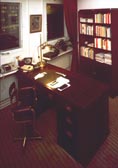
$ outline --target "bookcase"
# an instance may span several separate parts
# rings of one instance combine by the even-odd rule
[[[109,8],[111,9],[92,9],[82,10],[78,11],[78,19],[79,39],[79,53],[80,67],[79,72],[85,73],[86,74],[96,79],[106,83],[110,86],[110,95],[114,96],[118,95],[118,24],[116,24],[117,19],[118,15],[118,9],[113,9]]]

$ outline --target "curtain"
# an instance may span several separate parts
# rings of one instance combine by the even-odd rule
[[[66,25],[68,34],[72,43],[73,50],[72,52],[72,56],[71,71],[73,72],[77,72],[79,67],[78,66],[78,51],[77,36],[77,0],[63,0],[64,6],[64,12]]]

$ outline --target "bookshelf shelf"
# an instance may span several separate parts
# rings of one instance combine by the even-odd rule
[[[118,95],[118,80],[117,76],[118,72],[118,44],[117,46],[118,40],[118,26],[116,22],[118,15],[118,9],[113,9],[109,8],[111,9],[92,9],[82,10],[78,11],[78,15],[79,43],[79,53],[80,67],[79,71],[84,73],[94,78],[109,84],[110,87],[111,95]]]

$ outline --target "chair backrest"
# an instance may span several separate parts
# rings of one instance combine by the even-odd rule
[[[14,82],[10,85],[9,90],[10,101],[12,105],[17,102],[18,98],[17,90],[16,85],[16,83]]]
[[[18,92],[18,99],[23,105],[30,106],[34,106],[35,104],[36,99],[36,95],[35,88],[33,87],[22,87],[24,88],[20,88]]]
[[[16,84],[15,82],[14,82],[10,85],[9,90],[10,101],[13,109],[15,105],[16,107],[16,105],[24,107],[25,106],[30,106],[35,107],[36,103],[36,93],[35,88],[30,86],[26,87],[26,86],[19,89],[17,89]]]

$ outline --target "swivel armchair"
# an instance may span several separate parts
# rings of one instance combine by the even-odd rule
[[[35,118],[36,112],[35,108],[36,104],[37,101],[35,88],[30,86],[31,87],[25,87],[18,89],[17,88],[15,82],[13,82],[9,88],[9,93],[11,105],[11,109],[13,116],[14,121],[18,124],[22,124],[23,126],[23,135],[19,137],[16,137],[15,140],[22,140],[23,142],[22,147],[23,145],[23,149],[26,145],[26,142],[28,139],[33,140],[38,139],[42,139],[42,137],[36,132],[34,128],[35,126]]]

